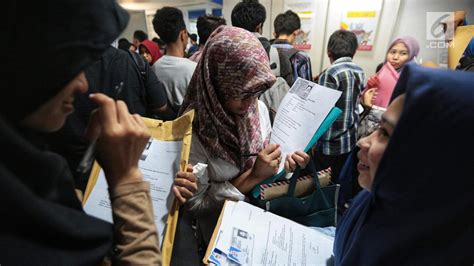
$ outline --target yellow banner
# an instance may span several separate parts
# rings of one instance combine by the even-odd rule
[[[347,17],[351,18],[356,17],[375,17],[376,15],[376,11],[348,11],[347,16]]]

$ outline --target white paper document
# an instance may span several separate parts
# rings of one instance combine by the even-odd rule
[[[282,101],[276,114],[269,143],[280,144],[282,158],[278,172],[283,171],[285,159],[287,154],[299,150],[303,151],[306,147],[324,120],[340,97],[342,92],[322,86],[304,79],[298,78]]]
[[[139,167],[146,181],[150,182],[150,192],[152,200],[155,221],[161,240],[163,237],[168,213],[171,209],[174,198],[174,194],[171,191],[175,175],[179,170],[179,164],[182,146],[182,141],[163,141],[151,138],[139,160]],[[84,210],[88,214],[112,223],[112,213],[107,184],[103,171],[101,168],[97,182],[92,191],[84,206]]]
[[[266,211],[242,201],[237,202],[227,201],[221,223],[219,229],[219,234],[208,259],[211,262],[218,265],[326,265],[326,261],[331,257],[333,248],[333,238],[322,233]]]

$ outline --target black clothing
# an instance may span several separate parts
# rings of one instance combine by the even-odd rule
[[[46,10],[38,10],[33,8],[33,1],[27,0],[23,1],[8,1],[6,11],[7,15],[7,37],[11,42],[10,46],[19,52],[6,53],[6,61],[2,60],[6,66],[6,89],[2,89],[2,96],[0,100],[0,111],[5,119],[14,122],[20,120],[51,98],[76,76],[87,66],[98,59],[105,49],[112,43],[127,24],[129,17],[127,12],[114,1],[102,0],[98,1],[92,0],[49,0],[47,4],[43,5]],[[32,42],[45,45],[38,48],[32,50]]]
[[[167,100],[164,85],[158,81],[156,76],[150,68],[148,64],[143,64],[145,73],[143,77],[132,58],[132,54],[122,50],[114,48],[110,46],[102,56],[100,60],[94,63],[89,67],[85,71],[87,79],[89,83],[89,93],[101,92],[111,97],[115,97],[126,102],[130,112],[139,114],[143,116],[152,116],[151,110],[158,108],[166,104]],[[82,137],[87,127],[91,112],[97,107],[89,99],[87,94],[76,95],[74,104],[75,112],[70,115],[62,129],[50,135],[49,142],[51,149],[65,157],[72,171],[76,181],[76,189],[84,190],[88,180],[89,172],[83,174],[75,172],[87,148],[88,144]],[[123,81],[123,88],[120,94],[117,96],[114,88]],[[137,60],[142,60],[137,54]]]
[[[85,214],[73,188],[73,180],[67,165],[63,158],[56,154],[47,151],[30,142],[35,132],[25,133],[25,128],[16,128],[0,118],[0,145],[4,151],[0,153],[0,200],[2,204],[0,210],[1,222],[0,231],[0,259],[4,265],[75,265],[79,264],[90,265],[98,265],[105,255],[112,251],[112,225],[108,223]]]
[[[97,59],[101,54],[119,35],[126,26],[129,16],[114,0],[51,0],[42,5],[46,10],[34,9],[32,1],[7,1],[7,35],[17,53],[7,53],[6,57],[8,90],[2,90],[3,95],[0,99],[0,213],[0,263],[6,265],[98,265],[112,249],[112,225],[85,214],[74,190],[70,172],[63,158],[56,154],[46,151],[35,144],[32,137],[37,134],[19,127],[19,122],[53,97],[61,90],[89,64]],[[31,52],[32,41],[48,46],[42,49],[38,48]]]
[[[456,68],[456,70],[458,70],[474,72],[474,57],[468,56],[464,56],[459,60],[459,64]]]
[[[85,71],[87,79],[89,83],[89,93],[101,92],[111,97],[115,97],[115,92],[114,88],[123,82],[123,90],[117,98],[126,102],[129,109],[130,113],[136,113],[142,116],[153,116],[152,110],[162,107],[167,103],[167,98],[164,85],[159,81],[154,73],[138,54],[126,52],[122,50],[109,47],[102,56],[100,60],[95,62],[89,67]],[[81,108],[89,102],[86,94],[78,99],[78,106]],[[142,74],[140,70],[133,60],[132,56],[136,56],[135,60],[140,63],[145,73]],[[86,112],[89,114],[94,109],[90,109]]]

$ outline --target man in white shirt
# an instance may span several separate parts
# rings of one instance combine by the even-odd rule
[[[161,39],[166,42],[166,53],[151,67],[159,79],[165,86],[169,104],[168,104],[175,114],[177,116],[183,100],[184,96],[197,64],[194,62],[184,57],[184,53],[188,40],[188,35],[182,13],[179,9],[172,7],[164,7],[157,10],[153,22],[154,29]]]

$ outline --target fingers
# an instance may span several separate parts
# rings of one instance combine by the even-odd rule
[[[176,178],[174,182],[175,186],[174,184],[173,190],[176,197],[180,203],[180,204],[184,204],[187,200],[191,198],[197,190],[197,179],[195,175],[190,172],[185,172],[181,171],[176,174]],[[192,172],[192,166],[188,165],[187,171],[191,170]]]
[[[263,152],[266,154],[270,154],[271,153],[278,148],[279,148],[279,145],[277,144],[270,144],[266,146],[262,151]]]
[[[177,187],[173,187],[173,192],[180,205],[184,204],[186,201],[186,199],[182,196]]]
[[[309,155],[302,151],[297,151],[292,155],[292,159],[296,162],[296,164],[302,168],[305,168],[308,163],[310,158]]]
[[[188,164],[187,167],[186,172],[188,172],[192,173],[193,171],[193,166],[190,164]]]
[[[97,111],[99,116],[100,116],[101,123],[105,126],[113,125],[113,124],[117,123],[116,106],[115,101],[111,98],[101,93],[96,93],[94,94],[90,94],[90,98],[92,102],[96,103],[99,107],[98,111]]]
[[[288,154],[285,159],[285,170],[287,170],[287,172],[292,172],[296,169],[297,165],[293,158],[292,159],[292,154]]]
[[[297,151],[295,152],[287,155],[285,159],[285,170],[288,172],[292,172],[296,170],[297,166],[302,167],[300,168],[305,168],[309,162],[310,157],[309,156],[309,155],[301,151]]]
[[[193,190],[195,191],[197,190],[196,180],[197,182],[197,177],[191,172],[186,172],[180,171],[176,174],[175,185],[179,181],[181,185],[185,186],[189,186],[186,184],[190,183],[196,186],[196,189]]]
[[[275,149],[269,154],[268,155],[268,156],[270,160],[274,160],[278,159],[278,161],[281,156],[281,150],[278,145],[276,149]]]

